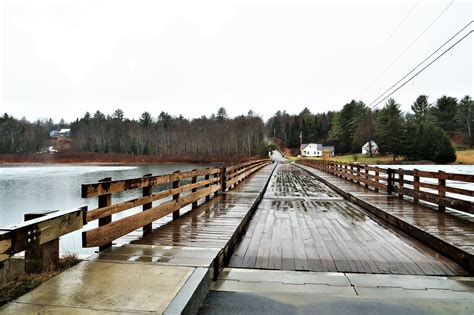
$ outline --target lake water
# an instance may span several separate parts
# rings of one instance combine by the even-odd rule
[[[140,177],[150,173],[154,175],[171,173],[177,170],[183,171],[208,167],[206,165],[180,164],[140,165],[135,166],[59,165],[40,165],[0,166],[0,227],[17,224],[23,222],[24,213],[48,210],[70,210],[86,205],[91,209],[97,208],[97,198],[81,199],[81,184],[96,182],[102,178],[109,177],[116,180]],[[81,232],[77,231],[61,238],[60,244],[61,252],[72,252],[85,255],[94,253],[94,249],[84,249],[81,245]],[[113,203],[138,196],[142,191],[137,190],[113,195]],[[114,218],[122,216],[124,214],[117,214]],[[94,227],[90,223],[86,229]]]

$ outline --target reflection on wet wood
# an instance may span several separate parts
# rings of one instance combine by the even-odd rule
[[[183,214],[177,219],[163,224],[158,228],[143,236],[137,231],[126,237],[120,238],[119,243],[128,243],[144,245],[171,246],[178,247],[218,248],[225,250],[227,255],[230,255],[231,246],[231,242],[236,242],[238,238],[237,232],[242,232],[245,226],[245,218],[250,219],[251,208],[263,190],[274,165],[267,165],[264,168],[252,175],[236,188],[230,192],[220,194],[208,202],[202,204],[196,208]]]
[[[474,270],[474,219],[465,214],[447,209],[446,211],[438,211],[434,208],[411,202],[388,195],[375,193],[362,187],[335,176],[310,168],[307,169],[312,172],[324,181],[353,196],[354,201],[359,203],[384,220],[398,227],[419,240],[461,264],[470,271]]]
[[[465,275],[466,273],[460,266],[406,235],[389,226],[375,220],[363,210],[350,202],[342,200],[327,200],[327,198],[337,196],[335,192],[306,172],[292,165],[279,165],[275,171],[264,198],[257,210],[240,244],[236,249],[229,263],[231,267],[270,269],[371,273],[437,275]],[[359,185],[353,184],[357,191],[366,189]],[[393,197],[396,202],[401,200]],[[370,194],[377,195],[372,190]],[[343,180],[346,185],[351,184]]]

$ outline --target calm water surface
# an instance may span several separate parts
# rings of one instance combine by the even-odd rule
[[[139,177],[149,173],[155,175],[171,173],[177,170],[183,171],[207,167],[207,165],[180,164],[145,165],[131,166],[119,166],[55,165],[40,165],[0,166],[0,227],[12,225],[23,222],[23,214],[30,212],[36,212],[44,210],[70,210],[86,205],[91,209],[97,208],[97,198],[81,199],[81,184],[96,182],[102,178],[109,177],[116,180]],[[79,231],[62,237],[60,244],[62,252],[74,252],[80,254],[92,254],[95,249],[83,249],[81,245],[81,235]],[[136,190],[113,195],[113,203],[140,195],[141,190]],[[114,219],[121,217],[123,214],[114,215]],[[89,224],[85,229],[91,229],[93,225]]]

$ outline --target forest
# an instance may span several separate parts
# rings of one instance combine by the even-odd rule
[[[402,156],[410,160],[430,160],[440,163],[448,163],[456,160],[455,151],[450,139],[456,138],[469,147],[473,147],[472,125],[474,117],[474,105],[471,96],[465,96],[459,100],[455,97],[443,96],[431,104],[427,95],[420,95],[411,105],[411,112],[405,113],[400,109],[401,105],[393,98],[388,99],[382,108],[372,109],[362,102],[353,100],[343,106],[341,110],[312,114],[308,108],[296,115],[291,115],[285,112],[278,111],[266,122],[266,132],[274,138],[281,148],[299,149],[300,142],[307,143],[322,143],[326,145],[334,145],[336,149],[336,154],[344,154],[359,153],[362,146],[371,139],[376,141],[382,154],[390,154],[394,156]]]
[[[306,143],[312,142],[335,146],[337,154],[359,153],[362,145],[371,139],[376,141],[382,154],[405,157],[410,160],[430,160],[440,163],[455,162],[456,156],[452,142],[453,138],[469,147],[473,147],[472,124],[474,117],[474,105],[470,95],[459,99],[449,96],[442,96],[432,103],[426,95],[420,95],[411,105],[411,112],[403,112],[395,99],[388,99],[382,108],[371,108],[362,102],[353,100],[343,106],[341,110],[313,114],[307,107],[298,114],[290,114],[278,110],[266,123],[251,110],[247,114],[231,118],[223,107],[209,117],[190,119],[161,112],[157,117],[146,111],[137,119],[128,119],[120,108],[107,115],[97,110],[94,114],[87,113],[69,124],[65,122],[54,123],[51,119],[30,122],[24,118],[18,119],[7,114],[0,116],[0,154],[30,154],[38,152],[51,143],[48,132],[62,128],[71,128],[68,152],[117,153],[135,155],[151,155],[169,157],[183,156],[200,158],[213,157],[249,157],[266,154],[272,147],[271,141],[282,149],[289,148],[297,152],[301,142]]]
[[[210,157],[215,156],[224,158],[234,156],[249,157],[267,153],[268,149],[264,141],[264,121],[251,111],[246,115],[229,118],[225,108],[219,108],[218,112],[208,117],[203,116],[199,118],[190,120],[180,116],[174,117],[165,112],[161,112],[157,117],[153,117],[151,113],[145,111],[138,120],[126,118],[123,110],[118,109],[108,116],[97,110],[93,115],[89,113],[69,124],[62,121],[56,125],[51,119],[44,121],[29,122],[24,118],[19,120],[5,113],[0,119],[0,153],[9,154],[25,154],[38,152],[49,143],[49,131],[64,128],[71,128],[69,152],[118,153],[136,155],[154,155],[166,157],[180,156],[193,157]]]

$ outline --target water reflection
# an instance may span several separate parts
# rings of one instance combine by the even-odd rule
[[[194,169],[207,167],[206,165],[184,164],[173,164],[126,166],[75,165],[47,165],[0,166],[0,226],[6,226],[22,222],[24,213],[48,210],[64,210],[73,209],[85,205],[92,209],[97,208],[97,198],[81,199],[81,184],[95,182],[108,176],[115,180],[139,177],[149,173],[156,175],[170,173],[177,170],[186,171]],[[79,231],[63,237],[60,243],[62,252],[76,252],[82,254],[92,253],[94,249],[82,249],[81,242],[81,236]],[[136,190],[113,195],[114,203],[141,195],[141,190]],[[122,213],[114,216],[114,220],[126,215]],[[140,209],[130,210],[130,212],[140,211]],[[87,229],[91,228],[90,224]]]

